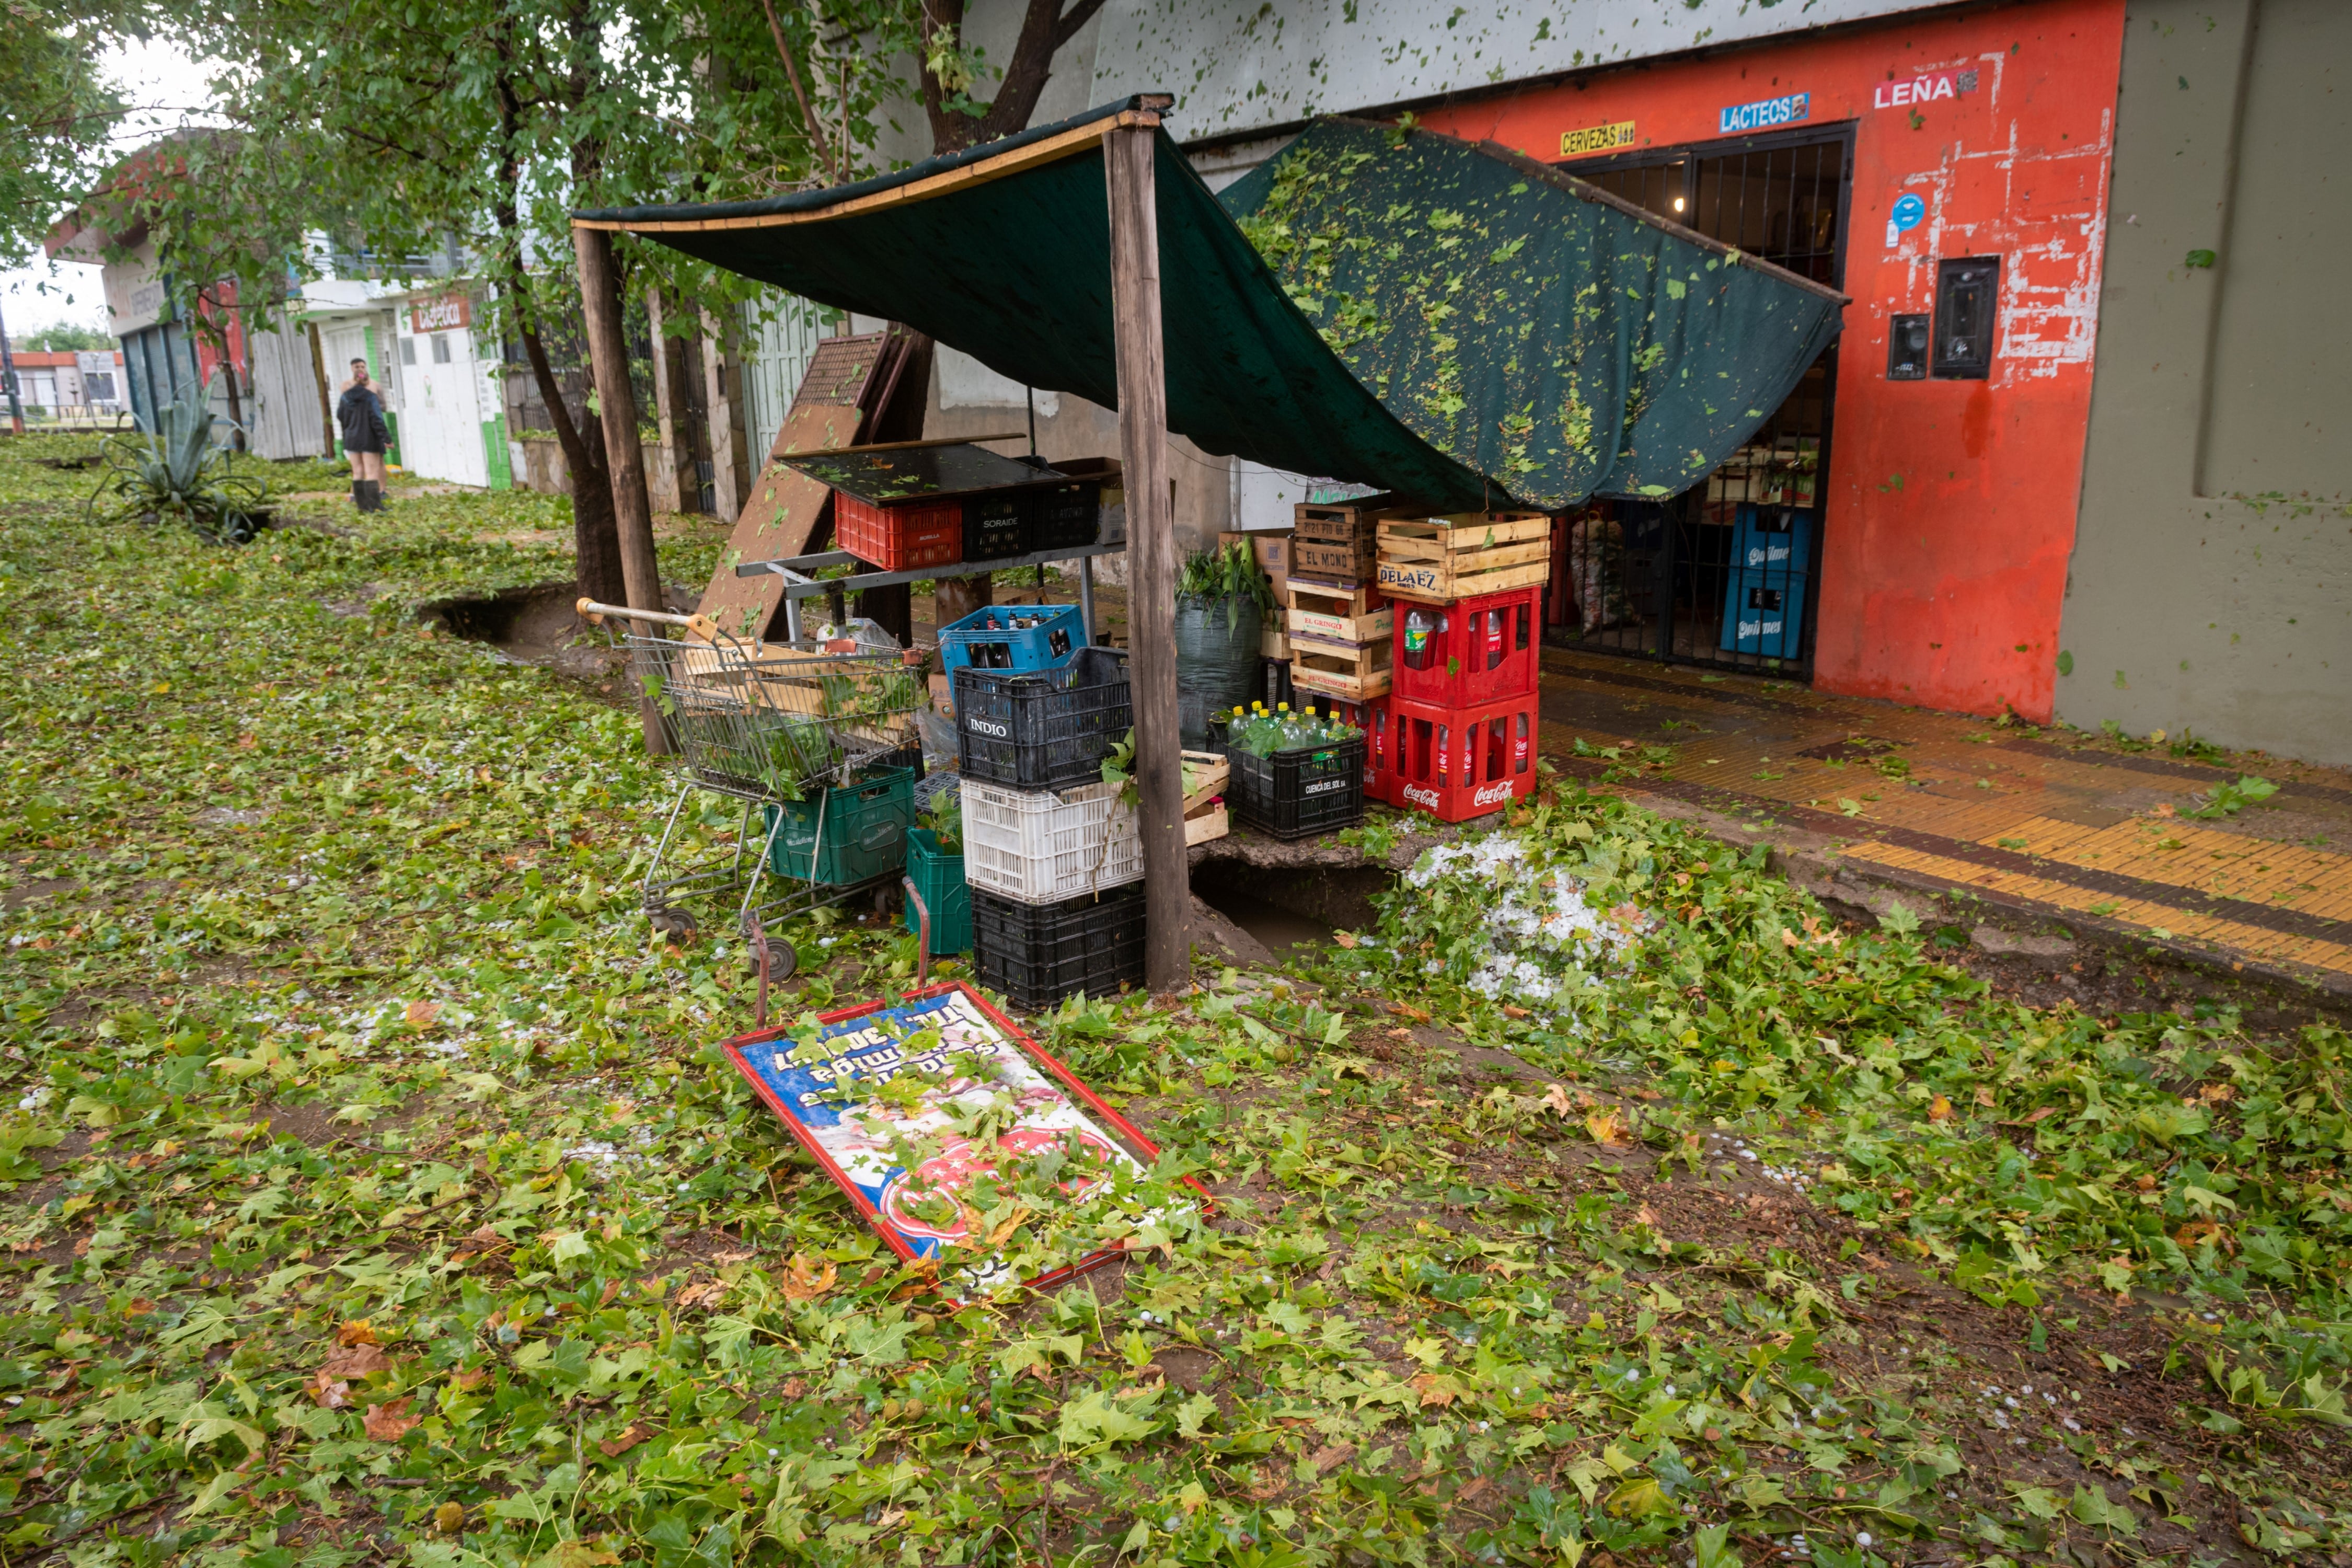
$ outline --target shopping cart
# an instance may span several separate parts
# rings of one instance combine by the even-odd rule
[[[748,936],[801,912],[897,885],[906,824],[897,823],[898,853],[887,842],[893,806],[856,816],[859,843],[842,843],[840,795],[873,796],[859,782],[912,763],[921,755],[915,716],[925,697],[921,654],[846,638],[777,643],[732,637],[708,617],[630,609],[582,599],[575,607],[590,625],[608,622],[642,690],[653,702],[673,751],[685,763],[642,888],[644,907],[658,926],[675,930],[693,924],[681,904],[714,897],[734,899],[737,929]],[[688,802],[699,792],[736,803],[736,825],[727,847],[695,859],[688,844],[699,836],[680,829]]]

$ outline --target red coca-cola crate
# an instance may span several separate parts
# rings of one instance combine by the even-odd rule
[[[1530,587],[1435,605],[1399,601],[1394,608],[1391,689],[1396,696],[1416,702],[1446,707],[1489,703],[1531,695],[1538,690],[1540,661],[1539,587]]]
[[[955,563],[962,559],[965,502],[961,499],[900,506],[877,506],[840,489],[835,489],[835,536],[837,548],[884,571],[898,571]]]
[[[1532,793],[1537,778],[1538,699],[1532,693],[1500,702],[1454,708],[1421,703],[1392,696],[1389,702],[1388,802],[1398,808],[1420,810],[1447,822],[1459,822],[1496,811]]]

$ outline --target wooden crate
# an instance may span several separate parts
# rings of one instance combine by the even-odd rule
[[[1382,594],[1423,602],[1444,604],[1469,597],[1544,584],[1550,576],[1550,518],[1535,512],[1475,512],[1443,516],[1391,516],[1380,521],[1377,582]]]
[[[1290,668],[1291,684],[1296,690],[1336,697],[1350,701],[1361,701],[1386,694],[1391,688],[1391,643],[1387,640],[1360,645],[1321,642],[1294,636]]]
[[[1230,819],[1227,807],[1221,802],[1204,809],[1200,815],[1187,817],[1184,821],[1186,846],[1190,847],[1227,837],[1230,831]]]
[[[1188,818],[1206,809],[1210,802],[1225,792],[1230,781],[1230,763],[1226,757],[1212,752],[1185,751],[1180,752],[1185,792],[1183,814]]]
[[[1295,507],[1295,537],[1301,541],[1345,544],[1375,538],[1378,520],[1383,512],[1395,510],[1400,500],[1392,494],[1381,494],[1339,503],[1300,503]]]
[[[1304,583],[1291,584],[1286,623],[1291,635],[1312,637],[1319,641],[1358,645],[1387,640],[1392,633],[1393,611],[1384,604],[1374,609],[1370,603],[1377,594],[1370,589],[1338,590]]]
[[[1292,578],[1344,585],[1371,584],[1377,562],[1377,540],[1369,534],[1361,540],[1344,544],[1293,539],[1290,552]]]
[[[1285,628],[1277,625],[1265,625],[1261,629],[1260,658],[1283,660],[1289,658],[1289,637]]]

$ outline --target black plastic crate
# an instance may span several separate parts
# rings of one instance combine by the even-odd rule
[[[989,491],[970,497],[963,503],[962,554],[965,561],[997,559],[1025,554],[1032,551],[1032,527],[1035,492],[1026,488]]]
[[[1233,748],[1226,752],[1232,773],[1225,798],[1241,825],[1283,841],[1317,837],[1357,825],[1364,816],[1363,768],[1367,744],[1362,735],[1336,744],[1297,748],[1264,755]]]
[[[951,676],[959,740],[959,772],[966,776],[1031,791],[1099,780],[1101,764],[1133,726],[1129,679],[1123,657],[1112,650],[1082,647],[1054,670],[1024,673],[960,668]]]
[[[1031,549],[1037,550],[1073,548],[1097,543],[1099,531],[1102,486],[1100,480],[1086,479],[1048,486],[1034,492]]]
[[[1144,981],[1145,900],[1142,883],[1131,883],[1116,889],[1045,905],[1024,904],[973,887],[971,895],[975,963],[981,984],[1005,994],[1015,1007],[1025,1012],[1044,1011],[1079,993],[1100,998],[1117,994],[1123,984],[1135,987]]]
[[[1276,709],[1280,704],[1296,701],[1296,695],[1291,678],[1291,665],[1288,659],[1262,658],[1261,665],[1262,700],[1268,709]]]

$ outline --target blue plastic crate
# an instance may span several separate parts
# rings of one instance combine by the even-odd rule
[[[1802,573],[1769,569],[1734,571],[1727,584],[1719,646],[1724,651],[1791,659],[1799,657],[1806,580]]]
[[[1057,668],[1088,641],[1079,605],[1003,605],[983,607],[941,629],[938,640],[944,671],[970,668],[1016,672],[1033,672]],[[1016,620],[1034,624],[1015,626]]]
[[[1804,509],[1742,503],[1736,510],[1731,565],[1736,571],[1771,570],[1803,574],[1810,570],[1811,536],[1813,531],[1814,514]]]

